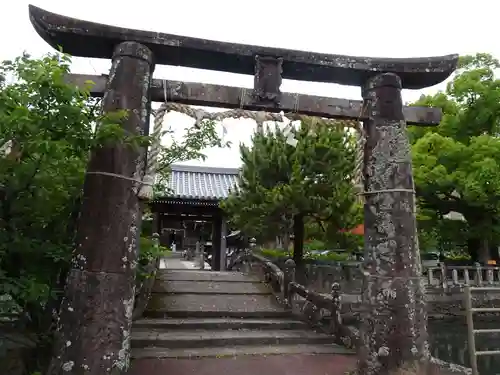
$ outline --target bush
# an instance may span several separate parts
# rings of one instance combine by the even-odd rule
[[[445,260],[462,261],[466,261],[471,260],[471,255],[463,251],[448,251],[444,253],[445,257]]]
[[[330,261],[334,262],[343,261],[348,261],[350,254],[347,252],[330,252],[326,254],[314,254],[308,251],[304,255],[304,260],[321,261]],[[277,259],[289,258],[293,257],[293,252],[288,252],[282,249],[261,249],[260,252],[261,255],[272,260]],[[324,246],[323,248],[318,250],[324,250]]]
[[[261,255],[267,258],[273,259],[278,258],[287,258],[292,257],[293,253],[282,249],[262,249],[259,251]]]
[[[158,258],[167,255],[170,251],[167,247],[156,245],[155,240],[151,238],[147,237],[141,237],[139,244],[139,255],[137,271],[136,278],[137,276],[137,282],[140,282],[146,278],[150,277],[150,271],[148,268],[149,265]]]
[[[304,243],[304,251],[308,251],[323,250],[327,249],[327,248],[326,244],[322,241],[315,239],[312,240]]]
[[[349,260],[349,255],[351,255],[347,252],[330,252],[326,254],[312,254],[307,258],[321,261],[345,261]]]

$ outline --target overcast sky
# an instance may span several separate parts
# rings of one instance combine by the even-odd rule
[[[75,1],[67,0],[8,1],[0,27],[2,39],[0,51],[1,60],[13,58],[25,51],[38,56],[50,51],[50,47],[37,35],[29,21],[28,3],[53,12],[86,20],[119,26],[224,41],[338,54],[387,57],[419,57],[457,53],[461,55],[487,51],[500,58],[497,21],[500,8],[494,0],[457,1],[445,0],[422,0],[418,1],[380,0],[334,1],[330,0],[286,1],[255,0],[242,2],[215,0],[208,1],[200,0],[166,1],[142,0],[138,1],[96,0]],[[156,66],[155,77],[168,79],[246,87],[251,89],[254,77],[232,74],[166,66]],[[233,142],[233,149],[207,150],[208,159],[203,163],[196,161],[187,163],[224,167],[236,167],[240,165],[237,144],[248,141],[255,124],[247,120],[230,120],[225,122],[228,133],[225,138]],[[335,85],[284,80],[281,91],[360,99],[360,88]],[[73,73],[108,74],[110,60],[74,58]],[[404,91],[404,101],[413,101],[423,93],[431,93],[444,88],[440,85],[421,91]],[[190,122],[181,115],[170,115],[168,121],[181,131]]]

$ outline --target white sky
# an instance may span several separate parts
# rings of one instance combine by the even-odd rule
[[[447,0],[422,0],[418,1],[380,0],[334,1],[330,0],[286,1],[255,0],[243,2],[215,0],[152,1],[148,0],[132,1],[102,0],[68,1],[56,0],[8,1],[4,9],[4,16],[0,26],[1,43],[0,60],[13,58],[26,51],[37,57],[52,49],[37,35],[29,21],[28,10],[29,3],[53,12],[86,20],[119,26],[224,41],[313,51],[317,52],[366,56],[401,57],[420,57],[455,53],[464,54],[487,52],[500,57],[497,22],[500,8],[494,0],[457,1]],[[240,166],[238,142],[248,142],[256,124],[248,120],[230,120],[225,122],[228,133],[225,138],[233,143],[232,149],[207,150],[208,159],[203,163],[195,161],[186,164],[232,167]],[[156,66],[154,77],[177,80],[246,87],[251,89],[254,77],[248,76],[168,66]],[[360,89],[356,87],[284,80],[281,90],[285,91],[353,99],[360,99]],[[73,73],[108,74],[110,60],[74,58]],[[416,100],[422,92],[431,93],[444,87],[439,85],[422,91],[404,91],[404,102]],[[168,120],[180,131],[190,123],[183,115],[171,114]]]

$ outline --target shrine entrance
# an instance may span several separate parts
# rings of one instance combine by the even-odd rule
[[[160,234],[160,240],[161,244],[170,248],[175,242],[175,250],[193,252],[197,241],[208,247],[212,257],[210,262],[212,270],[218,271],[226,269],[226,237],[229,233],[227,224],[222,211],[219,207],[219,202],[227,197],[236,186],[239,170],[234,168],[221,168],[178,165],[171,165],[171,176],[168,182],[169,193],[161,197],[157,197],[149,203],[154,217],[153,230]]]
[[[125,110],[130,114],[123,124],[124,129],[134,134],[149,132],[150,101],[165,102],[160,109],[186,112],[199,121],[208,118],[215,120],[225,117],[250,117],[258,123],[268,120],[299,119],[303,116],[314,116],[341,121],[357,130],[359,137],[358,184],[365,203],[365,248],[362,326],[358,350],[360,375],[390,373],[404,364],[427,365],[430,357],[427,338],[427,322],[415,217],[415,195],[406,125],[438,125],[442,116],[440,109],[402,106],[401,89],[419,89],[435,85],[449,77],[456,68],[458,55],[434,57],[399,59],[346,56],[228,43],[104,25],[62,16],[30,5],[30,19],[37,33],[52,46],[74,56],[111,59],[112,65],[109,76],[70,75],[67,81],[82,85],[88,80],[93,81],[92,95],[103,96],[103,112]],[[75,265],[71,271],[61,315],[62,348],[54,366],[60,368],[70,362],[76,368],[89,368],[89,373],[96,374],[103,368],[118,366],[126,367],[126,334],[131,326],[128,300],[133,301],[133,279],[136,259],[133,251],[139,223],[139,198],[130,183],[152,175],[146,169],[146,149],[139,152],[115,145],[93,152],[87,173],[80,221],[87,225],[81,229]],[[253,75],[254,89],[152,79],[155,63]],[[363,98],[359,101],[280,92],[282,79],[288,79],[359,86]],[[195,111],[189,105],[230,108],[224,115]],[[87,311],[86,325],[71,324],[75,315],[69,312],[68,306],[77,311]],[[86,345],[63,347],[74,336]],[[109,323],[107,306],[114,306],[112,327]],[[107,304],[88,306],[89,301],[96,301],[96,295]],[[94,353],[110,354],[97,359]],[[152,147],[148,157],[154,159],[155,153]],[[96,358],[94,362],[88,364],[86,358]],[[104,332],[108,340],[101,340]]]

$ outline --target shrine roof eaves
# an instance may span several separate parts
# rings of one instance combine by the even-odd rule
[[[167,198],[174,198],[194,200],[221,200],[227,198],[232,190],[237,188],[239,169],[235,168],[226,168],[184,165],[174,165],[170,166],[172,171],[168,182],[168,186],[172,192]]]

